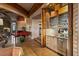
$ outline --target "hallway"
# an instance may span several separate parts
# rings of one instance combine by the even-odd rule
[[[22,44],[21,47],[23,48],[24,56],[60,56],[58,54],[52,51],[45,47],[46,48],[41,48],[41,47],[36,41],[30,40],[28,40]]]

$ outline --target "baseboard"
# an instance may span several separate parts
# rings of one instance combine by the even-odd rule
[[[42,43],[38,40],[37,39],[39,38],[34,38],[34,40],[40,44]]]

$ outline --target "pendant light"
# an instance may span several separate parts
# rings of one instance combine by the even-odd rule
[[[54,11],[54,4],[50,4],[47,6],[47,10],[50,16],[51,16],[51,12]]]

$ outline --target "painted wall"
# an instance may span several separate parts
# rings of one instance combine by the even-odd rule
[[[35,39],[33,38],[38,38],[39,36],[39,25],[41,20],[39,19],[33,19],[32,22],[32,27],[31,25],[32,29],[31,27],[32,37],[30,38]]]
[[[75,56],[79,56],[79,4],[73,4],[73,55]]]
[[[27,18],[26,21],[26,31],[31,31],[32,20],[29,18]]]
[[[19,18],[17,21],[17,30],[22,30],[22,27],[26,27],[26,18]]]

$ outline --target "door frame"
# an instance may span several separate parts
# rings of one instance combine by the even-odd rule
[[[69,21],[68,26],[68,31],[69,35],[68,33],[69,37],[68,42],[69,46],[68,44],[69,47],[69,50],[67,51],[67,55],[69,55],[73,56],[73,5],[74,4],[70,3],[68,5],[68,23]]]

